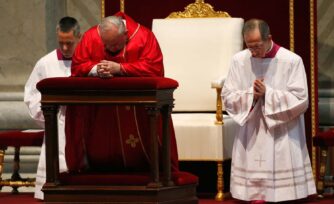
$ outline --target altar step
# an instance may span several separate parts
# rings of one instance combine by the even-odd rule
[[[192,185],[176,186],[169,187],[149,188],[145,186],[91,186],[87,185],[83,186],[73,186],[69,185],[60,187],[50,186],[45,189],[45,203],[73,203],[107,203],[114,204],[118,203],[139,204],[198,204],[198,199],[196,195],[196,184]]]

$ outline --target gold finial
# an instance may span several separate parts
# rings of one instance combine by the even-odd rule
[[[219,11],[214,11],[214,8],[209,4],[204,2],[204,0],[196,0],[195,3],[192,3],[185,7],[185,11],[181,12],[173,12],[166,18],[200,18],[219,17],[230,17],[230,16],[227,12]]]
[[[105,19],[105,0],[101,0],[101,21],[104,17]]]
[[[120,11],[124,13],[125,11],[125,0],[120,0]]]

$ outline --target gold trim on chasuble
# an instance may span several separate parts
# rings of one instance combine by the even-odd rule
[[[122,157],[124,166],[127,166],[126,163],[124,148],[122,147],[124,147],[122,134],[120,122],[119,113],[119,106],[116,106],[116,108],[117,122],[119,133],[119,137],[121,145]]]
[[[138,137],[139,138],[136,137],[132,134],[130,134],[128,139],[126,140],[126,144],[130,145],[132,148],[136,148],[136,144],[139,142],[147,159],[149,160],[148,153],[147,155],[146,149],[145,149],[141,139],[140,132],[138,128],[138,124],[136,116],[136,110],[134,106],[134,112],[133,110],[135,120]],[[118,106],[116,107],[117,113],[117,117],[118,127],[120,131],[119,135],[122,147],[121,146],[121,150],[122,148],[123,162],[126,167],[125,153],[123,147],[123,143],[121,130],[120,123]],[[101,19],[105,18],[105,0],[101,0]],[[125,2],[124,0],[120,0],[120,11],[123,12],[125,11]],[[133,38],[138,31],[140,27],[140,25],[139,23],[134,33],[129,37],[129,41]],[[126,59],[126,45],[123,49],[123,51],[122,56],[125,61]],[[130,106],[126,106],[125,108],[127,111],[131,110],[131,107]]]
[[[137,143],[139,143],[148,161],[149,161],[149,158],[144,145],[143,144],[140,132],[138,126],[139,128],[136,115],[136,107],[132,105],[133,109],[132,114],[133,112],[133,117],[135,121],[136,130],[138,137],[135,137],[134,134],[129,134],[128,139],[125,140],[126,145],[130,145],[132,149],[133,148],[137,148]],[[125,155],[123,139],[121,130],[121,126],[119,116],[119,106],[116,106],[117,117],[117,121],[119,132],[119,136],[121,144],[121,148],[123,157],[124,166],[126,166],[126,159]],[[132,106],[125,106],[124,109],[127,111],[131,111],[131,107]]]
[[[150,159],[146,151],[144,144],[143,144],[141,135],[138,126],[139,128],[137,117],[136,111],[137,113],[136,108],[136,106],[133,106],[134,119],[135,119],[136,128],[139,140],[140,143],[143,151],[148,161],[150,161]]]
[[[128,139],[126,140],[126,144],[130,145],[132,148],[136,148],[137,143],[139,142],[139,138],[134,136],[133,134],[130,134]]]

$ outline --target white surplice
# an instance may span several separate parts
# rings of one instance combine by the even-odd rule
[[[71,60],[66,60],[58,59],[57,54],[57,50],[55,50],[40,59],[36,64],[25,86],[24,97],[24,101],[27,105],[31,116],[43,129],[44,127],[44,117],[41,108],[41,96],[40,92],[36,88],[36,84],[41,80],[46,78],[55,77],[63,77],[70,76],[71,70]],[[65,107],[61,107],[58,115],[59,155],[59,164],[60,172],[67,171],[67,167],[65,159],[65,130],[64,132],[65,124]],[[41,190],[46,180],[45,149],[45,142],[44,140],[41,150],[39,162],[37,171],[35,189],[35,198],[44,199],[44,195]]]
[[[252,58],[250,51],[246,49],[238,53],[233,57],[229,73],[224,85],[222,95],[226,111],[240,126],[234,141],[232,157],[231,182],[231,192],[233,197],[244,201],[257,200],[264,200],[270,202],[276,202],[303,198],[316,193],[310,160],[306,143],[304,119],[304,113],[308,107],[308,99],[307,80],[302,59],[297,55],[281,47],[274,58]],[[263,78],[266,88],[266,92],[264,97],[253,103],[253,83],[255,79]]]

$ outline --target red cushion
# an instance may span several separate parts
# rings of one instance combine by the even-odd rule
[[[25,132],[17,130],[18,131],[10,131],[0,132],[0,147],[6,147],[11,146],[15,147],[28,146],[41,146],[43,142],[44,132],[45,131],[31,132]]]
[[[84,90],[82,89],[105,90],[105,89],[112,90],[134,90],[157,89],[174,89],[178,87],[178,82],[172,79],[161,77],[116,77],[107,79],[103,79],[95,77],[57,77],[53,78],[49,78],[41,80],[37,85],[38,90],[42,91],[45,90],[61,90],[65,88],[67,89]]]
[[[328,130],[323,132],[319,132],[313,139],[314,145],[321,146],[334,146],[334,129],[330,129]]]
[[[131,173],[112,173],[114,174],[108,173],[61,173],[59,178],[62,184],[67,185],[71,185],[69,184],[76,185],[147,185],[150,181],[148,173],[135,173],[137,174]],[[176,185],[180,185],[197,184],[198,182],[198,177],[194,175],[187,172],[172,172],[172,179]]]

